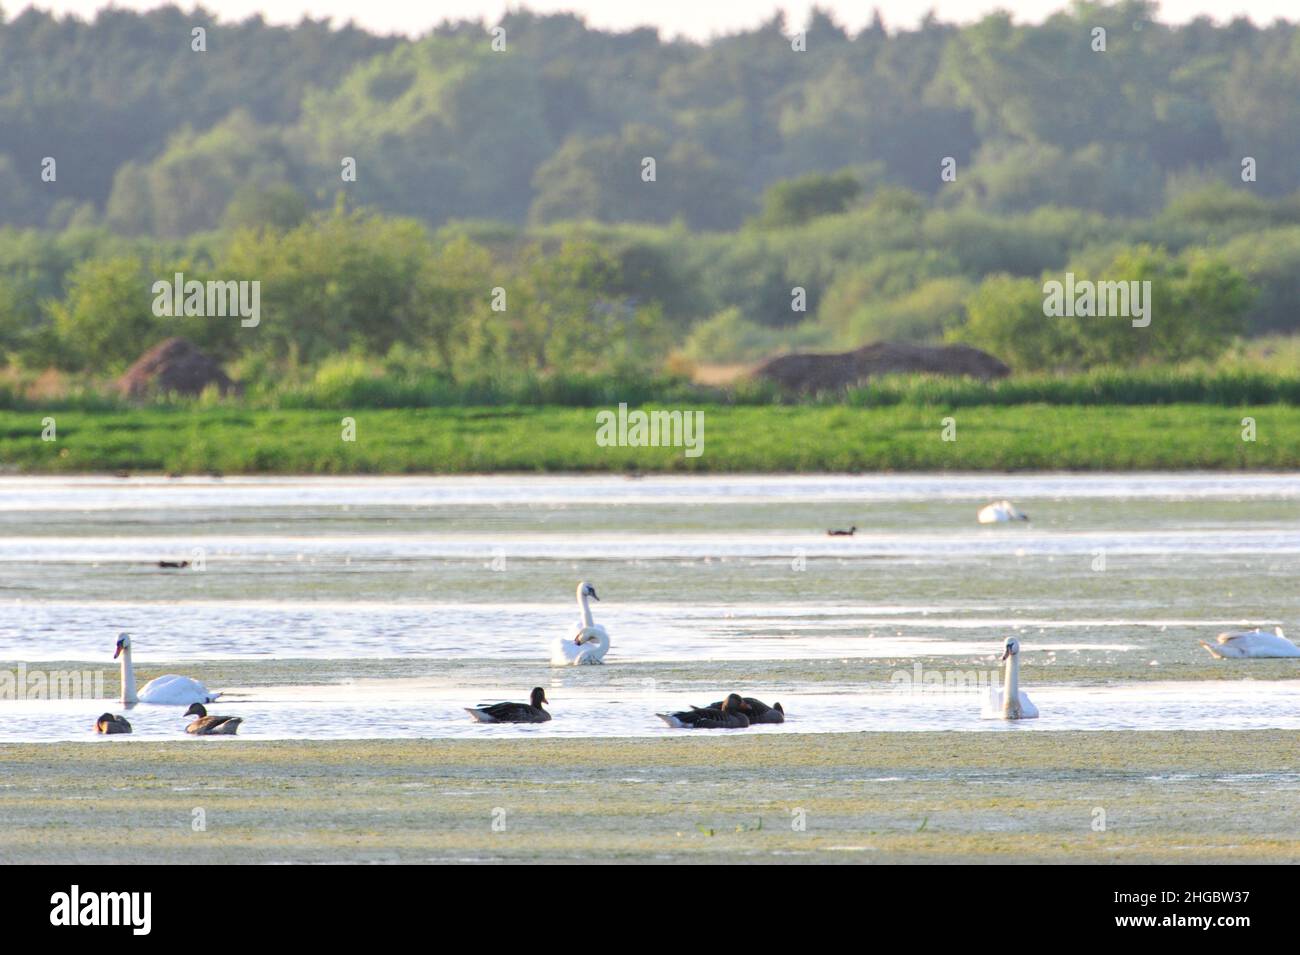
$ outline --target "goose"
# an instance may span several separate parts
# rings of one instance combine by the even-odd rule
[[[602,664],[610,644],[609,636],[604,627],[594,623],[587,598],[599,600],[594,586],[584,580],[577,585],[576,595],[581,614],[578,631],[573,638],[556,638],[551,647],[551,666]]]
[[[127,705],[141,703],[168,705],[187,705],[193,703],[211,703],[221,694],[210,692],[205,685],[190,678],[172,674],[160,676],[150,681],[137,691],[132,661],[131,639],[124,631],[118,638],[113,658],[121,658],[121,669],[122,703]]]
[[[535,687],[531,692],[529,703],[505,702],[465,709],[475,721],[485,723],[537,723],[549,721],[553,718],[541,705],[549,702],[542,687]]]
[[[1014,504],[1007,500],[991,503],[980,509],[977,515],[978,523],[987,524],[1016,521],[1029,521],[1028,515],[1019,510]]]
[[[1267,658],[1300,657],[1300,648],[1286,638],[1281,627],[1276,627],[1272,634],[1257,628],[1253,630],[1221,633],[1217,638],[1217,647],[1200,640],[1200,644],[1216,659],[1235,658]]]
[[[132,726],[124,717],[105,712],[96,721],[95,728],[97,733],[109,735],[114,734],[128,734],[132,732]]]
[[[853,536],[857,529],[855,525],[846,530],[842,529],[830,529],[826,532],[828,536]]]
[[[784,722],[785,714],[782,705],[778,702],[770,706],[755,698],[743,697],[741,709],[751,724],[779,724]],[[723,701],[709,704],[705,709],[723,709]]]
[[[194,703],[189,707],[184,715],[189,716],[193,715],[197,718],[187,725],[186,732],[195,735],[236,735],[239,725],[243,722],[243,718],[235,717],[208,715],[204,706],[199,703]]]
[[[747,728],[750,724],[750,720],[743,711],[745,704],[743,699],[737,694],[731,693],[727,697],[720,706],[703,708],[692,706],[690,710],[673,713],[660,713],[656,714],[670,726],[676,728],[724,729]]]
[[[1020,651],[1019,641],[1013,637],[1008,637],[1004,642],[1004,651],[1000,659],[1006,661],[1005,682],[1002,688],[991,686],[987,688],[985,701],[982,708],[981,718],[1010,720],[1035,719],[1039,716],[1038,710],[1023,691],[1019,691],[1019,668],[1018,655]]]

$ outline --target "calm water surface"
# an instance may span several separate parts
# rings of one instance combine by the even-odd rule
[[[1300,694],[1276,661],[1229,662],[1234,680],[1177,679],[1210,661],[1196,641],[1240,624],[1300,626],[1300,475],[1052,475],[955,476],[314,478],[224,479],[0,478],[0,667],[52,661],[111,670],[116,632],[131,631],[140,675],[240,665],[225,710],[245,716],[247,736],[637,735],[664,732],[653,711],[711,700],[733,686],[787,703],[791,721],[763,732],[905,729],[1009,730],[978,719],[977,686],[921,694],[890,683],[897,673],[954,672],[976,684],[997,666],[991,656],[1012,631],[1024,641],[1025,680],[1044,715],[1031,729],[1222,728],[1257,726],[1300,728]],[[545,666],[547,645],[577,620],[573,592],[578,579],[592,580],[603,598],[594,610],[614,641],[605,667],[553,671]],[[0,701],[0,740],[81,738],[102,705],[94,700]],[[547,686],[556,720],[528,730],[474,726],[459,707],[486,700],[522,697],[535,681]],[[137,707],[135,738],[172,737],[184,721],[174,709]],[[979,526],[978,506],[1008,496],[1033,517],[1029,525]],[[419,664],[418,681],[384,680],[384,666]],[[366,661],[370,679],[349,682],[347,661]],[[186,559],[203,569],[162,570],[157,561]],[[852,526],[855,537],[828,538],[826,528]]]

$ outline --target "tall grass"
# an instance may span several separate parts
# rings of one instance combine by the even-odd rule
[[[1300,405],[1300,373],[1275,373],[1237,368],[1192,371],[1170,369],[1104,370],[1072,375],[1018,375],[995,382],[921,375],[883,377],[861,387],[808,394],[783,394],[769,382],[742,381],[726,387],[695,384],[682,377],[627,374],[576,374],[532,375],[452,381],[437,373],[416,371],[377,371],[363,363],[338,362],[324,368],[310,380],[252,387],[243,397],[161,395],[146,402],[147,406],[169,408],[225,407],[250,410],[308,410],[506,407],[600,408],[628,404],[739,406],[800,405],[865,408],[894,406],[943,407],[1009,406],[1031,404],[1062,406],[1194,404],[1233,407],[1244,405]],[[0,381],[0,409],[35,412],[56,411],[114,412],[140,407],[107,388],[79,385],[52,395],[35,395],[11,383]]]

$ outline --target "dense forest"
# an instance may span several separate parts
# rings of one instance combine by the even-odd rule
[[[759,28],[701,44],[661,38],[653,29],[602,33],[573,16],[511,12],[498,24],[444,23],[416,41],[306,20],[291,28],[220,22],[201,10],[103,11],[91,22],[28,10],[0,27],[0,346],[11,376],[115,374],[161,337],[188,336],[249,382],[385,368],[426,368],[450,378],[562,372],[668,371],[754,360],[789,348],[852,347],[873,339],[971,341],[1024,371],[1216,359],[1240,337],[1294,333],[1300,261],[1300,32],[1292,22],[1164,25],[1144,0],[1076,3],[1037,26],[996,15],[962,28],[928,19],[916,30],[894,30],[879,18],[854,36],[818,11],[804,25],[773,18]],[[1100,279],[1153,279],[1158,318],[1142,336],[1095,324],[1043,320],[1041,282],[1067,270]],[[218,319],[157,317],[149,286],[172,275],[261,281],[263,321],[255,330]]]

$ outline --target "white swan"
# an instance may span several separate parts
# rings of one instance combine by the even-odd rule
[[[1300,648],[1285,637],[1281,627],[1276,627],[1273,634],[1259,629],[1247,631],[1226,632],[1217,636],[1217,647],[1200,640],[1200,644],[1216,659],[1235,658],[1263,658],[1300,657]]]
[[[211,693],[205,685],[190,678],[172,674],[160,676],[150,681],[137,692],[132,660],[130,637],[126,632],[119,634],[114,655],[115,660],[120,656],[122,697],[120,701],[124,704],[146,703],[165,705],[184,705],[213,702],[221,693]]]
[[[979,510],[977,515],[978,523],[987,524],[1016,521],[1029,521],[1028,515],[1019,510],[1010,500],[1002,500],[987,505]]]
[[[1007,661],[1004,686],[1000,688],[995,686],[988,687],[980,716],[985,719],[1000,719],[1013,720],[1038,718],[1039,714],[1038,710],[1025,693],[1019,690],[1019,666],[1018,657],[1020,646],[1017,638],[1009,637],[1004,641],[1004,652],[1001,659]]]
[[[556,638],[551,647],[550,662],[552,666],[601,664],[610,646],[609,636],[604,627],[594,623],[588,601],[589,597],[599,601],[594,586],[582,580],[578,585],[576,594],[581,613],[578,629],[574,636]]]

